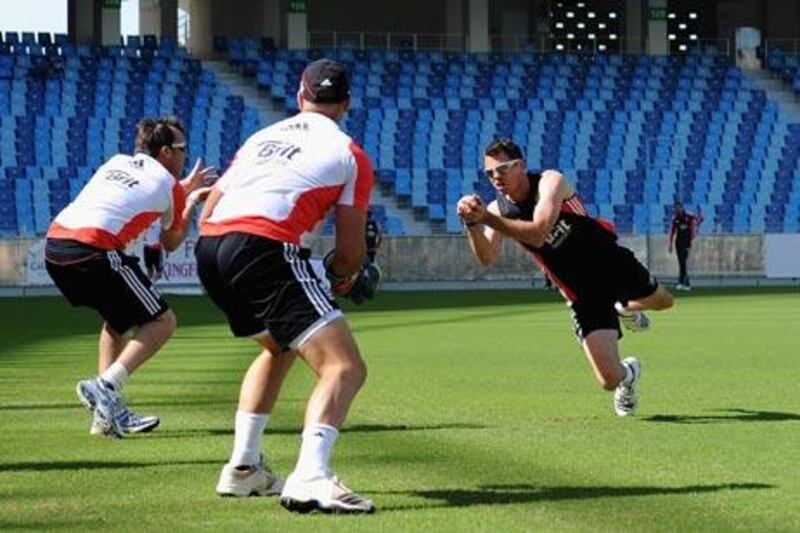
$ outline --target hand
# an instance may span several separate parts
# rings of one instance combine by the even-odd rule
[[[213,167],[206,167],[201,169],[201,158],[198,158],[190,174],[180,182],[187,194],[189,194],[202,187],[212,186],[218,177],[217,170]]]
[[[346,295],[352,287],[356,278],[356,274],[348,276],[343,276],[336,273],[332,268],[333,258],[333,249],[323,257],[323,264],[326,276],[331,286],[331,290],[335,295],[342,296]]]
[[[380,283],[382,272],[376,264],[372,263],[367,263],[361,269],[357,275],[349,291],[342,296],[350,299],[356,304],[360,304],[369,299],[373,299]]]
[[[473,223],[481,223],[485,219],[487,211],[481,199],[478,195],[466,195],[459,200],[457,204],[457,213],[465,223],[475,224]]]
[[[187,203],[194,204],[205,201],[211,191],[214,188],[210,186],[205,186],[196,189],[189,193],[187,199]]]

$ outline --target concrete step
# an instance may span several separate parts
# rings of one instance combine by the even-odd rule
[[[749,70],[742,70],[748,80],[750,88],[765,91],[769,100],[773,101],[777,103],[780,111],[787,116],[793,122],[800,123],[800,99],[791,86],[778,77],[774,76],[772,72],[762,69],[753,69]]]
[[[263,125],[268,125],[283,119],[288,115],[283,108],[274,102],[271,97],[258,87],[254,79],[243,76],[240,69],[223,61],[203,61],[203,67],[215,73],[218,82],[228,86],[232,94],[243,97],[247,105],[258,110]]]
[[[214,73],[218,82],[227,86],[232,94],[243,97],[247,105],[258,110],[261,118],[261,124],[265,126],[286,118],[288,114],[281,103],[275,101],[267,94],[258,87],[254,79],[245,77],[242,73],[240,68],[233,66],[224,61],[203,61],[203,67]],[[430,220],[419,218],[411,207],[401,205],[396,196],[390,191],[383,191],[377,183],[373,190],[372,203],[384,205],[389,215],[401,218],[406,233],[410,235],[430,235],[433,230]]]
[[[402,221],[406,234],[411,235],[430,235],[432,231],[431,221],[424,219],[419,219],[410,206],[402,206],[397,197],[392,193],[384,190],[377,183],[373,189],[371,204],[380,204],[386,206],[387,214],[399,217]]]

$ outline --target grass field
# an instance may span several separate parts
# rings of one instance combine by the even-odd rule
[[[74,310],[58,298],[0,299],[0,528],[166,530],[204,529],[217,531],[274,530],[597,531],[800,530],[800,362],[799,345],[800,292],[760,289],[680,294],[674,309],[653,316],[653,331],[624,338],[624,353],[639,355],[644,367],[639,416],[620,420],[613,415],[611,394],[599,390],[572,336],[568,311],[554,295],[534,292],[384,293],[372,304],[347,311],[370,370],[368,382],[351,411],[334,454],[334,468],[350,487],[375,500],[379,512],[367,517],[298,516],[285,512],[275,499],[221,499],[213,490],[232,443],[232,421],[240,380],[256,349],[250,342],[232,339],[219,314],[205,298],[171,297],[179,319],[179,330],[167,347],[136,374],[125,393],[139,413],[161,415],[163,425],[153,434],[116,441],[88,436],[89,414],[80,407],[73,390],[77,379],[94,374],[97,318],[86,310]],[[304,403],[313,383],[309,371],[299,363],[290,375],[265,437],[266,452],[275,471],[285,475],[295,464]]]

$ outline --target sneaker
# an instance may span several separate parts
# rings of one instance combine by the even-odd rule
[[[628,331],[639,332],[647,331],[650,326],[650,319],[641,311],[626,311],[624,307],[620,302],[615,302],[615,309],[619,316],[619,320]]]
[[[291,474],[287,480],[281,496],[280,502],[283,507],[292,512],[307,513],[317,510],[326,513],[357,514],[372,514],[375,509],[373,502],[362,497],[349,489],[335,476],[319,476],[305,480],[299,479],[297,475]]]
[[[676,286],[676,290],[685,291],[691,291],[691,286],[689,285],[679,284],[677,285]]]
[[[125,408],[124,401],[117,391],[98,377],[91,379],[79,381],[76,386],[76,392],[83,405],[94,412],[92,426],[97,425],[98,434],[102,434],[111,437],[122,438],[123,430],[118,420]]]
[[[247,466],[235,466],[228,463],[223,467],[216,490],[217,494],[221,496],[239,497],[258,496],[271,496],[280,494],[285,483],[267,467],[262,456],[258,464]]]
[[[139,417],[136,413],[129,409],[125,408],[117,418],[123,432],[128,434],[139,433],[145,433],[153,431],[160,423],[159,417],[155,416],[147,416]],[[90,430],[90,435],[99,435],[103,434],[103,423],[99,416],[93,416],[92,424]]]
[[[614,406],[617,416],[623,417],[634,414],[636,410],[638,402],[637,386],[641,376],[641,365],[636,357],[628,357],[622,361],[622,364],[628,368],[633,376],[630,382],[626,385],[620,384],[616,389],[614,395]]]

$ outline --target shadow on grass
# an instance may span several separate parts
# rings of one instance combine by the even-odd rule
[[[235,404],[237,399],[233,398],[228,399],[211,398],[207,399],[187,400],[154,400],[150,401],[132,402],[131,406],[136,408],[164,406],[168,407],[177,406],[208,405],[216,405]],[[78,401],[69,403],[41,403],[19,404],[10,404],[0,405],[0,411],[48,410],[71,409],[75,409],[85,411],[85,409]],[[292,400],[283,400],[284,404]]]
[[[715,492],[725,490],[761,490],[775,487],[769,484],[746,482],[708,485],[691,485],[675,487],[643,486],[616,487],[612,486],[539,486],[530,484],[482,485],[474,489],[438,489],[415,491],[390,491],[377,494],[391,494],[418,497],[439,502],[433,506],[421,504],[413,505],[388,506],[381,509],[388,511],[408,510],[435,507],[467,507],[481,505],[495,505],[528,503],[542,501],[582,500],[591,499],[665,495],[698,494]]]
[[[456,429],[474,430],[487,428],[482,425],[459,423],[446,423],[442,424],[420,425],[408,425],[358,424],[342,427],[340,433],[366,433],[408,431],[426,431]],[[206,429],[161,430],[146,437],[154,439],[177,438],[189,438],[228,435],[234,435],[234,428],[210,428]],[[265,433],[272,435],[301,435],[302,427],[290,428],[268,428]]]
[[[0,520],[0,530],[44,530],[61,529],[72,530],[79,529],[83,527],[90,527],[93,525],[97,528],[97,523],[96,519],[87,520],[75,519],[53,521],[49,520],[45,522],[41,521],[28,521],[21,519],[16,522],[5,520]]]
[[[0,463],[0,472],[37,472],[71,470],[104,470],[176,466],[189,465],[221,465],[223,461],[216,460],[195,460],[187,461],[173,460],[146,462],[134,461],[55,461],[32,462]]]
[[[419,326],[434,326],[448,324],[462,324],[485,319],[505,317],[518,315],[521,311],[517,308],[499,311],[466,314],[453,317],[443,318],[426,318],[418,320],[394,320],[390,323],[366,325],[357,325],[353,326],[354,335],[364,332],[398,329]],[[540,308],[528,308],[525,312],[543,312],[544,310]]]
[[[645,421],[650,422],[684,424],[704,424],[734,422],[775,422],[800,421],[800,414],[769,411],[764,411],[741,409],[726,409],[716,411],[727,414],[713,415],[656,415],[642,418]]]

